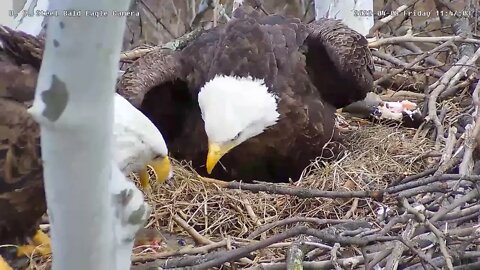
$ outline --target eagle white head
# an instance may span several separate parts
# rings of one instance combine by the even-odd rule
[[[149,178],[147,171],[147,166],[151,166],[155,172],[158,182],[165,182],[173,176],[171,165],[168,156],[167,146],[161,133],[149,119],[129,102],[120,95],[115,94],[114,105],[114,159],[124,174],[128,174],[132,172],[140,171],[140,180],[141,184],[144,189],[150,189]]]
[[[261,134],[264,130],[273,125],[278,121],[280,115],[277,110],[277,97],[273,94],[268,92],[268,88],[265,84],[263,80],[250,77],[241,77],[217,75],[203,86],[199,92],[198,96],[198,100],[205,126],[205,130],[208,138],[209,148],[206,164],[207,173],[210,173],[221,158],[224,155],[232,149],[248,139]]]

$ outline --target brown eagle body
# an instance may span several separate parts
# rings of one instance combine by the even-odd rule
[[[34,234],[40,219],[46,210],[40,147],[40,138],[39,127],[26,110],[33,100],[38,70],[41,60],[41,53],[38,49],[38,40],[22,33],[12,32],[2,27],[0,31],[0,40],[5,44],[4,49],[0,48],[0,243],[12,243],[23,241]]]
[[[136,106],[156,124],[166,140],[171,155],[178,159],[191,160],[194,168],[202,175],[207,175],[204,165],[208,149],[208,144],[197,96],[202,86],[218,74],[260,78],[264,80],[270,91],[278,96],[279,121],[259,135],[249,139],[234,148],[221,159],[221,165],[213,170],[212,176],[221,179],[285,181],[289,178],[297,180],[310,161],[318,157],[332,157],[336,150],[332,154],[325,145],[330,139],[334,141],[340,139],[334,128],[334,110],[364,98],[372,86],[373,63],[366,39],[360,34],[335,20],[325,19],[309,24],[303,24],[297,19],[277,15],[262,16],[255,11],[247,12],[243,9],[237,9],[232,20],[226,24],[207,30],[181,51],[156,50],[137,60],[125,73],[118,85],[118,92]]]

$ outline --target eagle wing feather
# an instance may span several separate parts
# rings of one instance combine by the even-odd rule
[[[308,24],[309,31],[309,35],[306,40],[306,44],[308,48],[307,57],[307,64],[312,71],[312,78],[321,92],[324,99],[331,104],[338,108],[343,107],[351,103],[362,99],[366,97],[367,92],[371,91],[373,86],[373,76],[374,68],[372,56],[366,39],[363,35],[348,27],[339,20],[322,18],[319,20]]]
[[[182,79],[181,75],[182,73],[181,64],[178,57],[176,57],[175,52],[168,49],[157,48],[142,57],[141,57],[129,66],[117,84],[117,93],[124,97],[136,107],[139,108],[147,92],[156,86],[166,82],[173,81],[177,79]]]
[[[0,39],[4,45],[0,52],[0,243],[11,243],[33,234],[40,219],[46,210],[45,196],[43,186],[43,179],[40,146],[40,136],[39,127],[28,112],[28,104],[32,102],[34,96],[36,80],[38,73],[32,65],[41,55],[42,49],[37,47],[37,44],[24,33],[13,31],[5,27],[0,27]]]
[[[10,58],[12,62],[16,62],[18,65],[27,64],[38,70],[40,69],[44,48],[45,40],[39,37],[35,37],[20,31],[16,31],[9,28],[5,26],[0,25],[0,39],[4,46],[3,45],[5,51],[8,52]]]

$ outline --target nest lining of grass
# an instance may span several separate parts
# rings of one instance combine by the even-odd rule
[[[154,210],[147,226],[154,227],[183,235],[187,235],[184,229],[178,226],[172,217],[178,215],[200,234],[213,241],[218,241],[228,236],[244,239],[264,224],[275,222],[294,216],[338,219],[352,218],[373,221],[379,204],[367,198],[357,201],[357,208],[352,210],[352,203],[355,199],[302,198],[286,195],[269,194],[264,192],[255,193],[248,191],[227,189],[205,182],[185,163],[174,162],[175,177],[170,185],[156,185],[151,195],[147,196],[147,200]],[[392,127],[371,123],[358,124],[356,120],[349,119],[351,131],[345,134],[348,143],[343,155],[338,160],[327,162],[315,161],[305,169],[304,175],[300,181],[293,183],[277,184],[287,186],[295,186],[335,191],[362,190],[376,190],[385,188],[394,180],[407,175],[420,173],[432,165],[434,158],[425,157],[425,153],[433,151],[433,142],[427,138],[415,137],[415,130],[399,127]],[[297,224],[279,226],[267,231],[261,238],[280,233]],[[279,252],[258,252],[259,256],[270,261],[283,257]],[[382,203],[389,204],[388,200]]]

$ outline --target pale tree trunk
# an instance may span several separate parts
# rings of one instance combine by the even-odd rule
[[[112,159],[114,89],[120,54],[121,44],[126,20],[126,16],[114,16],[111,11],[128,10],[130,0],[107,0],[103,1],[91,0],[52,0],[50,10],[101,10],[109,12],[108,16],[96,18],[83,15],[76,17],[56,16],[48,17],[46,44],[36,90],[34,105],[29,111],[41,125],[41,140],[46,196],[51,227],[53,258],[52,270],[69,269],[75,270],[92,269],[129,269],[131,252],[135,233],[144,223],[148,215],[148,206],[144,203],[142,194],[120,171]]]
[[[328,18],[341,19],[346,25],[364,35],[367,35],[374,23],[373,12],[373,0],[315,0],[315,9],[316,19],[322,18]]]

